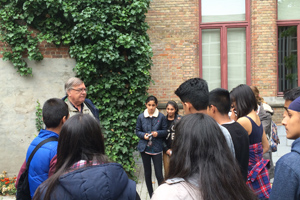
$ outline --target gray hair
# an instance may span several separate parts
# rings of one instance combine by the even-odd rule
[[[71,77],[65,84],[65,91],[67,95],[67,92],[71,90],[74,86],[80,85],[84,82],[82,80],[76,77]]]

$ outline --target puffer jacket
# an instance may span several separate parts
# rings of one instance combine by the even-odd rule
[[[95,199],[108,200],[136,200],[136,183],[128,178],[126,173],[121,165],[116,163],[106,163],[108,164],[103,164],[81,168],[63,175],[59,177],[58,184],[54,190],[51,194],[51,199],[55,199],[59,200],[62,199],[69,200],[67,199],[78,200],[91,200]],[[39,199],[44,199],[45,190],[47,186],[42,184],[41,186],[42,193],[42,197]]]
[[[168,135],[167,128],[167,120],[165,116],[156,109],[152,117],[150,117],[146,109],[145,111],[138,116],[136,126],[136,134],[140,139],[137,148],[139,152],[144,152],[148,143],[148,140],[145,140],[144,137],[145,134],[148,133],[150,134],[152,131],[156,131],[158,133],[157,137],[152,137],[152,146],[155,153],[160,153],[163,149],[163,142],[164,138]]]
[[[34,195],[35,191],[39,185],[47,179],[48,179],[48,174],[50,169],[50,165],[51,161],[53,158],[57,153],[57,148],[58,142],[56,141],[51,141],[41,146],[35,154],[31,161],[29,168],[28,175],[28,179],[30,190],[31,197]],[[52,137],[58,138],[58,134],[54,132],[47,130],[41,130],[39,134],[31,143],[27,151],[26,158],[26,163],[31,153],[38,144],[44,140],[49,138]]]

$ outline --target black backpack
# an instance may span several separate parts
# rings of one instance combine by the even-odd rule
[[[26,168],[25,170],[22,174],[19,179],[18,185],[17,187],[16,200],[31,200],[28,178],[28,172],[30,163],[34,155],[39,148],[46,143],[52,141],[57,141],[58,139],[54,137],[50,137],[50,138],[44,140],[37,145],[30,155],[26,164]]]

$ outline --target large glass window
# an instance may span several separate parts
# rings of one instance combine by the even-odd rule
[[[278,29],[278,70],[279,92],[280,92],[297,87],[298,83],[297,56],[297,26],[279,26]]]
[[[209,84],[209,88],[216,88],[221,87],[221,76],[220,69],[221,71],[220,60],[220,30],[218,29],[210,29],[206,30],[203,30],[202,35],[202,65],[203,75],[208,83]]]
[[[217,22],[236,21],[244,21],[245,19],[245,1],[241,0],[202,0],[201,2],[202,22]]]
[[[230,0],[226,1],[222,0],[200,0],[201,9],[200,38],[201,42],[200,51],[201,52],[200,59],[200,75],[207,81],[210,90],[220,87],[230,90],[240,84],[250,84],[249,72],[250,72],[250,37],[250,11],[250,1],[242,0]]]
[[[240,84],[246,84],[246,35],[245,28],[229,28],[227,31],[228,53],[228,90],[230,90]]]

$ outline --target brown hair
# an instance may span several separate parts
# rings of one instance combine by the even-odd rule
[[[254,94],[257,102],[258,104],[262,103],[266,103],[262,97],[260,97],[258,88],[255,86],[250,86],[250,87]]]

